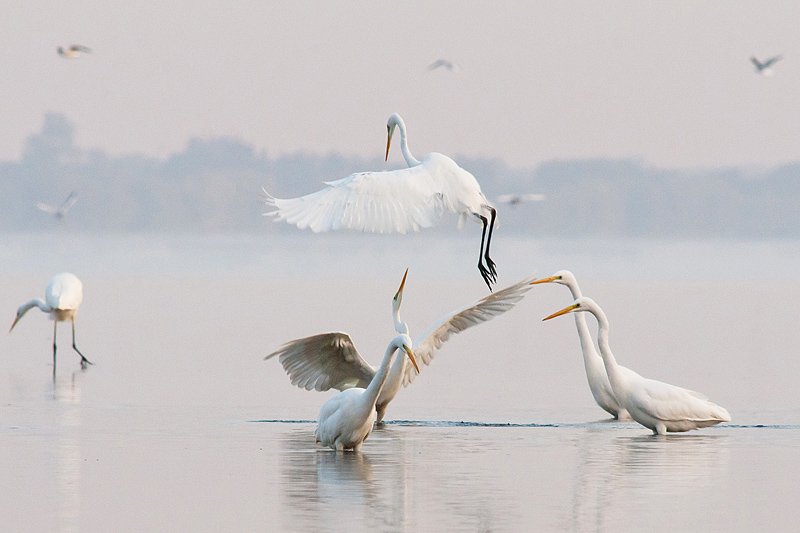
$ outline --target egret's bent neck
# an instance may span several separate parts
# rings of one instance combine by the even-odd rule
[[[395,352],[398,348],[396,344],[393,342],[388,346],[381,365],[367,388],[363,396],[366,406],[370,406],[374,407],[388,374],[390,365]]]
[[[400,119],[397,122],[397,126],[400,131],[400,135],[401,149],[404,157],[409,167],[417,166],[422,163],[414,157],[410,152],[408,147],[406,130],[404,122]]]
[[[409,335],[409,329],[406,323],[402,321],[399,315],[399,309],[393,309],[393,317],[394,325],[396,332],[400,334],[404,334]]]
[[[601,309],[598,308],[590,310],[598,320],[598,344],[600,348],[600,352],[605,364],[610,378],[611,370],[617,370],[617,364],[609,345],[608,339],[609,331],[609,323],[605,314]]]
[[[574,313],[575,322],[578,333],[585,364],[590,364],[593,357],[597,357],[590,331],[587,324],[585,313]],[[570,283],[567,285],[570,290],[574,301],[582,297],[582,293],[577,283]]]
[[[45,312],[52,312],[53,309],[43,301],[40,299],[34,299],[24,304],[18,308],[18,314],[21,316],[34,307],[37,307],[41,310]]]

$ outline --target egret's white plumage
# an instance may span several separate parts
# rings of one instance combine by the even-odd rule
[[[495,208],[488,202],[474,176],[460,167],[450,158],[438,153],[430,153],[420,163],[408,151],[405,125],[399,115],[393,114],[387,122],[387,157],[394,129],[400,127],[403,154],[409,167],[391,171],[357,173],[336,181],[327,182],[328,187],[302,197],[287,199],[274,198],[265,191],[266,204],[276,209],[264,214],[316,232],[344,229],[381,233],[417,231],[436,225],[445,211],[460,214],[459,227],[463,227],[467,217],[482,223],[483,229],[478,268],[489,289],[496,280],[496,268],[489,256],[489,251],[496,213]]]
[[[18,308],[16,317],[9,331],[10,333],[22,317],[33,307],[37,307],[42,311],[50,314],[50,318],[54,321],[53,352],[54,374],[56,365],[56,337],[57,323],[61,321],[68,321],[72,323],[73,348],[81,357],[81,366],[85,368],[86,364],[92,364],[78,349],[75,342],[75,316],[82,301],[82,283],[75,275],[68,273],[61,273],[53,277],[47,287],[45,301],[34,299],[24,304]]]
[[[781,55],[777,55],[767,60],[762,63],[756,57],[751,57],[750,59],[754,66],[756,73],[766,76],[772,75],[772,71],[770,67],[775,63],[784,57]]]
[[[341,332],[331,332],[288,342],[277,351],[264,358],[278,356],[293,385],[310,390],[324,391],[331,389],[345,390],[353,386],[366,387],[374,378],[377,371],[361,357],[349,335]],[[413,346],[416,360],[429,366],[436,352],[450,336],[487,321],[511,309],[531,287],[531,277],[443,315],[415,339]],[[417,375],[417,370],[406,362],[406,358],[398,358],[393,364],[376,403],[378,422],[382,420],[389,402],[393,399],[402,386],[408,386]],[[408,334],[408,326],[400,319],[399,312],[406,275],[393,299],[393,317],[396,331],[401,334]]]
[[[81,45],[73,44],[67,48],[59,47],[57,49],[58,54],[63,58],[68,59],[77,59],[82,55],[87,53],[91,53],[91,49],[85,46]]]
[[[71,209],[77,200],[77,195],[73,190],[60,206],[53,206],[42,203],[37,203],[36,207],[40,210],[54,215],[57,220],[60,221],[65,217],[67,212]]]
[[[393,339],[387,348],[383,361],[366,388],[351,388],[340,392],[325,402],[319,414],[316,435],[317,442],[340,451],[346,449],[359,450],[363,442],[371,433],[376,417],[376,402],[386,379],[393,356],[398,349],[405,351],[400,357],[404,359],[405,353],[416,367],[410,336],[401,333]]]
[[[628,418],[629,416],[626,410],[620,407],[613,392],[602,358],[597,352],[583,313],[575,313],[574,317],[580,341],[586,374],[591,392],[598,405],[616,418]],[[549,277],[533,281],[531,285],[554,282],[568,287],[574,300],[582,297],[582,293],[575,277],[570,271],[561,270]],[[624,373],[636,374],[631,370],[618,365],[619,370]]]
[[[655,380],[645,378],[633,372],[623,372],[616,362],[608,342],[609,323],[603,310],[591,298],[581,297],[575,300],[573,304],[545,318],[546,320],[572,312],[590,312],[596,317],[599,326],[598,337],[598,345],[614,395],[620,407],[626,409],[633,420],[652,430],[654,434],[664,435],[668,432],[681,432],[715,425],[721,422],[730,422],[730,416],[727,410],[709,401],[707,397],[699,393]]]

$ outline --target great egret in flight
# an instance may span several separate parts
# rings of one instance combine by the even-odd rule
[[[68,273],[63,273],[55,275],[46,288],[45,301],[34,299],[24,304],[18,308],[17,315],[8,333],[13,330],[18,321],[23,317],[26,312],[35,307],[50,314],[50,318],[54,320],[53,353],[54,375],[56,364],[56,339],[57,323],[61,321],[68,321],[72,323],[73,348],[81,357],[81,367],[85,369],[87,364],[92,364],[78,349],[75,342],[75,316],[82,301],[82,283],[75,275]]]
[[[340,451],[351,448],[355,451],[359,451],[362,444],[372,431],[376,416],[376,402],[387,377],[393,356],[398,349],[403,350],[416,368],[416,363],[412,349],[412,341],[408,335],[400,334],[393,339],[387,348],[383,361],[366,388],[351,388],[338,393],[323,404],[318,419],[318,426],[315,434],[317,442]],[[406,359],[402,353],[401,358]]]
[[[463,228],[466,219],[471,218],[481,223],[483,228],[478,268],[489,289],[496,280],[496,267],[488,254],[497,211],[487,200],[474,176],[461,168],[451,158],[435,152],[427,155],[421,163],[408,152],[405,126],[398,114],[392,114],[387,123],[387,158],[395,126],[400,128],[402,150],[409,167],[391,171],[356,173],[339,180],[326,183],[328,187],[302,197],[289,199],[274,198],[265,191],[267,205],[276,209],[265,214],[315,232],[323,232],[343,228],[373,232],[396,232],[403,233],[433,226],[440,220],[444,210],[459,214],[459,228]]]
[[[772,73],[771,66],[775,63],[783,58],[782,54],[771,58],[762,63],[757,59],[755,57],[751,57],[750,59],[754,66],[756,73],[766,76],[770,76]]]
[[[40,210],[54,215],[59,222],[63,220],[69,210],[70,210],[77,200],[77,194],[73,191],[61,205],[57,207],[42,203],[37,203],[36,207]]]
[[[277,351],[265,357],[267,359],[278,356],[293,385],[309,390],[325,391],[333,388],[341,390],[356,386],[367,387],[376,374],[376,370],[361,357],[348,333],[332,332],[291,341],[287,343]],[[530,277],[520,282],[446,314],[435,321],[421,334],[417,337],[413,345],[416,359],[427,365],[431,363],[436,351],[454,334],[489,320],[511,309],[532,287]],[[418,370],[408,365],[405,358],[398,358],[393,365],[376,403],[377,421],[381,423],[388,405],[402,386],[408,386],[415,378]],[[392,302],[393,318],[396,331],[401,334],[409,334],[408,326],[400,319],[399,310],[408,270]]]
[[[62,47],[58,47],[57,50],[58,54],[63,58],[68,59],[74,59],[78,58],[83,54],[87,53],[91,53],[91,49],[85,46],[74,44],[66,49]]]
[[[721,422],[729,422],[731,418],[727,410],[709,401],[707,397],[699,393],[655,380],[645,378],[631,371],[622,371],[611,352],[608,340],[609,323],[603,310],[591,298],[581,297],[575,300],[573,304],[545,318],[547,320],[572,312],[590,312],[596,317],[599,326],[598,343],[608,377],[618,404],[627,410],[632,419],[652,430],[653,434],[663,435],[669,432],[681,432],[715,425]]]
[[[591,392],[597,404],[603,409],[618,419],[623,418],[629,418],[627,411],[619,406],[608,378],[602,358],[597,352],[583,313],[576,313],[574,317],[580,341],[586,374]],[[575,277],[570,271],[561,270],[549,277],[533,281],[532,285],[552,282],[568,286],[574,300],[582,297],[582,293]],[[619,370],[624,373],[636,374],[627,368],[618,365]]]
[[[430,64],[427,68],[430,72],[431,71],[442,68],[452,72],[456,72],[460,70],[459,66],[451,61],[444,59],[439,59]]]

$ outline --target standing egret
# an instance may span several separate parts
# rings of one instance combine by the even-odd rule
[[[654,435],[663,435],[669,432],[681,432],[715,425],[721,422],[729,422],[731,418],[727,410],[711,402],[700,393],[651,379],[644,378],[633,372],[624,372],[617,364],[608,344],[609,323],[603,310],[591,298],[581,297],[575,300],[573,304],[543,319],[547,320],[572,312],[590,312],[596,317],[599,326],[598,343],[611,386],[617,401],[622,408],[626,409],[633,420],[652,430]]]
[[[338,393],[323,404],[318,419],[318,426],[315,433],[317,442],[340,451],[351,448],[355,451],[359,451],[362,444],[372,431],[376,416],[376,402],[387,377],[394,353],[399,349],[403,350],[416,368],[416,363],[412,350],[412,341],[408,335],[400,334],[393,339],[388,346],[381,365],[366,388],[350,388]]]
[[[52,206],[48,204],[41,203],[37,203],[36,207],[40,210],[47,213],[53,214],[57,221],[61,222],[77,200],[77,195],[73,190],[60,206]]]
[[[372,232],[395,232],[404,233],[430,227],[438,223],[445,211],[459,214],[459,229],[463,228],[466,218],[472,218],[483,226],[478,268],[489,289],[496,280],[496,267],[488,254],[497,211],[488,201],[474,176],[460,167],[449,157],[434,152],[427,155],[421,163],[408,152],[405,127],[399,115],[394,114],[388,119],[387,158],[395,125],[400,127],[403,154],[409,167],[390,171],[356,173],[342,179],[326,183],[329,187],[298,198],[284,199],[275,198],[264,191],[267,205],[276,208],[264,214],[294,225],[301,229],[309,228],[315,233],[344,228]]]
[[[754,66],[756,73],[766,76],[772,75],[772,71],[770,67],[775,63],[783,58],[782,54],[771,58],[767,60],[762,63],[755,57],[751,57],[750,59]]]
[[[57,49],[58,54],[63,58],[68,59],[77,59],[83,54],[87,53],[91,53],[91,49],[85,46],[74,44],[69,47],[65,49],[59,46]]]
[[[266,356],[265,360],[277,355],[293,385],[310,390],[325,391],[332,388],[343,390],[356,386],[367,387],[376,374],[376,370],[361,358],[348,333],[332,332],[291,341],[275,352]],[[437,350],[454,334],[489,320],[511,309],[531,287],[532,277],[520,282],[446,314],[435,321],[413,342],[414,352],[417,360],[429,366]],[[407,364],[406,358],[398,358],[393,365],[376,403],[377,421],[381,423],[388,405],[402,386],[408,386],[415,378],[419,370]],[[400,319],[399,312],[407,273],[407,269],[400,286],[392,301],[393,318],[396,331],[401,334],[408,334],[408,326]]]
[[[620,407],[615,397],[602,359],[595,349],[594,343],[585,319],[585,315],[577,312],[574,317],[580,341],[586,374],[592,395],[599,406],[617,419],[630,417],[625,409]],[[574,300],[581,298],[582,294],[575,277],[570,271],[562,270],[549,277],[533,281],[531,285],[554,282],[568,287]],[[624,373],[636,374],[625,367],[618,366],[619,370]]]
[[[71,321],[73,338],[72,347],[81,357],[81,367],[85,369],[87,364],[92,364],[77,348],[75,340],[75,316],[82,301],[82,284],[76,276],[69,273],[61,273],[53,277],[46,289],[46,297],[44,302],[39,299],[34,299],[22,305],[18,309],[16,318],[9,331],[9,334],[28,310],[37,307],[41,310],[50,314],[50,318],[54,321],[53,354],[54,376],[56,365],[56,339],[57,323],[61,321]]]

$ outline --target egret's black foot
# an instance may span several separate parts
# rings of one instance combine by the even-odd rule
[[[88,365],[92,365],[93,363],[81,355],[81,367],[82,369],[86,369]]]
[[[490,273],[483,264],[478,264],[478,268],[491,293],[492,289],[492,285],[495,281]]]
[[[485,258],[486,268],[487,266],[488,270],[492,276],[493,282],[496,282],[497,271],[496,270],[496,265],[491,259],[488,255]]]

